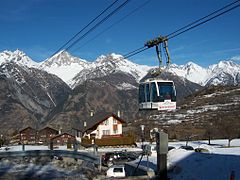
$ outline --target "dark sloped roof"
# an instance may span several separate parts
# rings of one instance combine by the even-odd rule
[[[19,133],[20,133],[25,130],[29,128],[36,131],[37,130],[31,127],[32,126],[28,126],[24,128],[20,130],[19,129]]]
[[[57,132],[59,131],[51,127],[47,126],[44,127],[38,131],[40,132],[45,129],[50,129],[56,131]]]

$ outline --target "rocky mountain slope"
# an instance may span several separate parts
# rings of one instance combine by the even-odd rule
[[[122,73],[117,73],[107,76],[86,81],[84,83],[77,86],[67,100],[59,108],[58,106],[59,112],[55,111],[55,114],[50,114],[50,121],[45,121],[57,128],[61,127],[64,129],[71,129],[71,127],[80,127],[83,125],[83,121],[89,118],[91,110],[95,112],[93,113],[97,113],[100,111],[111,112],[116,114],[120,110],[123,117],[128,119],[132,119],[138,111],[138,104],[137,84],[133,77]],[[121,80],[123,83],[127,83],[130,88],[122,90]],[[112,79],[109,82],[108,79]]]
[[[139,114],[139,118],[134,122],[131,123],[131,126],[135,127],[139,127],[139,124],[145,124],[148,129],[155,127],[159,127],[167,131],[171,139],[206,139],[210,136],[216,138],[220,138],[239,137],[240,133],[239,129],[240,127],[239,117],[240,117],[240,86],[211,86],[194,93],[186,98],[178,107],[176,111],[163,112],[159,111],[153,111],[149,114],[142,112]]]
[[[9,62],[0,64],[0,87],[1,91],[0,104],[0,126],[1,132],[6,131],[10,133],[23,127],[27,125],[35,124],[35,127],[38,123],[40,124],[41,120],[59,103],[67,97],[71,90],[61,79],[54,75],[48,74],[47,72],[37,69],[33,68],[29,68],[25,66],[21,66],[13,62]]]
[[[68,100],[64,102],[61,106],[56,108],[60,110],[55,112],[54,110],[55,114],[51,114],[50,118],[50,124],[57,128],[61,127],[68,128],[75,127],[79,127],[83,125],[83,121],[89,118],[90,111],[93,110],[96,114],[100,111],[116,113],[117,114],[118,110],[121,114],[121,117],[128,122],[134,121],[139,116],[138,107],[138,84],[133,76],[120,72],[116,72],[106,76],[89,80],[88,80],[74,88],[73,93],[69,96]],[[201,88],[201,86],[179,77],[168,73],[165,73],[162,79],[171,78],[175,81],[176,88],[179,92],[177,96],[178,99],[182,99],[192,93]],[[147,114],[144,115],[146,118]]]
[[[0,99],[0,121],[5,129],[10,129],[10,132],[30,124],[43,123],[43,125],[50,124],[57,128],[62,127],[69,128],[81,125],[81,122],[88,117],[91,110],[97,111],[103,111],[116,113],[120,111],[123,118],[129,122],[143,119],[152,120],[162,125],[166,125],[174,123],[196,121],[200,118],[207,119],[214,114],[211,110],[223,107],[220,103],[213,108],[209,106],[208,100],[203,101],[204,96],[197,100],[194,99],[196,95],[188,101],[181,101],[185,97],[203,88],[199,84],[207,86],[214,84],[232,85],[239,84],[239,65],[230,61],[222,61],[218,64],[203,68],[193,63],[189,63],[181,66],[173,65],[162,74],[161,78],[174,80],[176,86],[178,102],[178,110],[171,112],[138,112],[138,83],[141,78],[147,74],[152,67],[139,65],[122,58],[122,56],[114,54],[99,57],[95,62],[89,62],[72,56],[66,52],[62,52],[47,60],[41,63],[36,63],[26,56],[27,55],[17,49],[15,52],[5,51],[0,54],[0,80],[2,93]],[[192,104],[189,111],[188,105],[197,102],[201,102],[199,106],[193,113]],[[229,103],[231,108],[235,102],[237,98],[233,97]],[[201,112],[203,113],[210,112],[206,117],[200,114],[194,112]],[[49,75],[46,71],[53,73]],[[216,110],[216,114],[221,113]],[[53,74],[59,75],[59,78]],[[230,98],[233,95],[228,94]],[[61,79],[69,84],[64,83]],[[188,102],[185,106],[184,102]],[[71,90],[68,85],[73,89]]]

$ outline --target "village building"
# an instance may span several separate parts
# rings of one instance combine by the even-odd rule
[[[39,130],[38,131],[30,127],[25,128],[20,131],[20,142],[26,144],[33,144],[37,143],[46,144],[50,144],[51,142],[56,146],[70,144],[74,144],[75,141],[81,144],[82,138],[86,138],[91,141],[95,139],[98,140],[109,138],[116,138],[120,139],[124,136],[122,134],[123,128],[123,124],[126,123],[125,121],[113,113],[99,112],[100,113],[92,114],[86,119],[80,122],[83,124],[79,124],[79,128],[76,127],[72,128],[71,132],[67,132],[59,134],[58,135],[59,131],[50,127],[45,127]],[[89,143],[93,144],[94,142]]]
[[[57,135],[51,138],[50,140],[53,144],[54,146],[56,145],[61,146],[59,145],[73,144],[76,139],[74,135],[67,133],[63,133],[58,135]]]
[[[100,139],[110,137],[121,137],[122,135],[122,127],[125,122],[124,120],[112,113],[104,113],[100,114],[96,114],[91,117],[85,122],[83,126],[85,126],[84,135],[90,138],[93,137],[96,139]]]
[[[29,126],[19,131],[20,137],[19,135],[20,139],[19,138],[20,142],[20,143],[29,144],[34,144],[36,143],[36,139],[37,133],[36,129],[33,128]]]
[[[54,129],[50,127],[46,127],[42,128],[42,129],[38,131],[37,135],[38,141],[38,143],[49,144],[51,138],[52,138],[57,135],[58,135],[58,130]]]

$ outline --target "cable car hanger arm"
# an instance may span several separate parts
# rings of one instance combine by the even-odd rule
[[[167,59],[167,62],[166,63],[168,67],[170,63],[171,63],[169,50],[168,49],[168,40],[167,36],[160,36],[156,38],[148,41],[144,44],[145,47],[150,48],[154,47],[155,45],[156,49],[157,55],[159,61],[159,65],[161,68],[162,64],[161,49],[159,49],[159,45],[163,44],[163,48],[165,51]]]

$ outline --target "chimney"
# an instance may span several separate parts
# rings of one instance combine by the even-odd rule
[[[94,111],[92,110],[90,110],[90,117],[93,117],[94,115]]]
[[[85,120],[83,126],[86,127],[87,126],[87,122]]]
[[[62,127],[60,127],[59,130],[58,134],[61,134],[62,132]]]
[[[117,112],[117,116],[120,117],[121,117],[121,113],[119,109]]]

